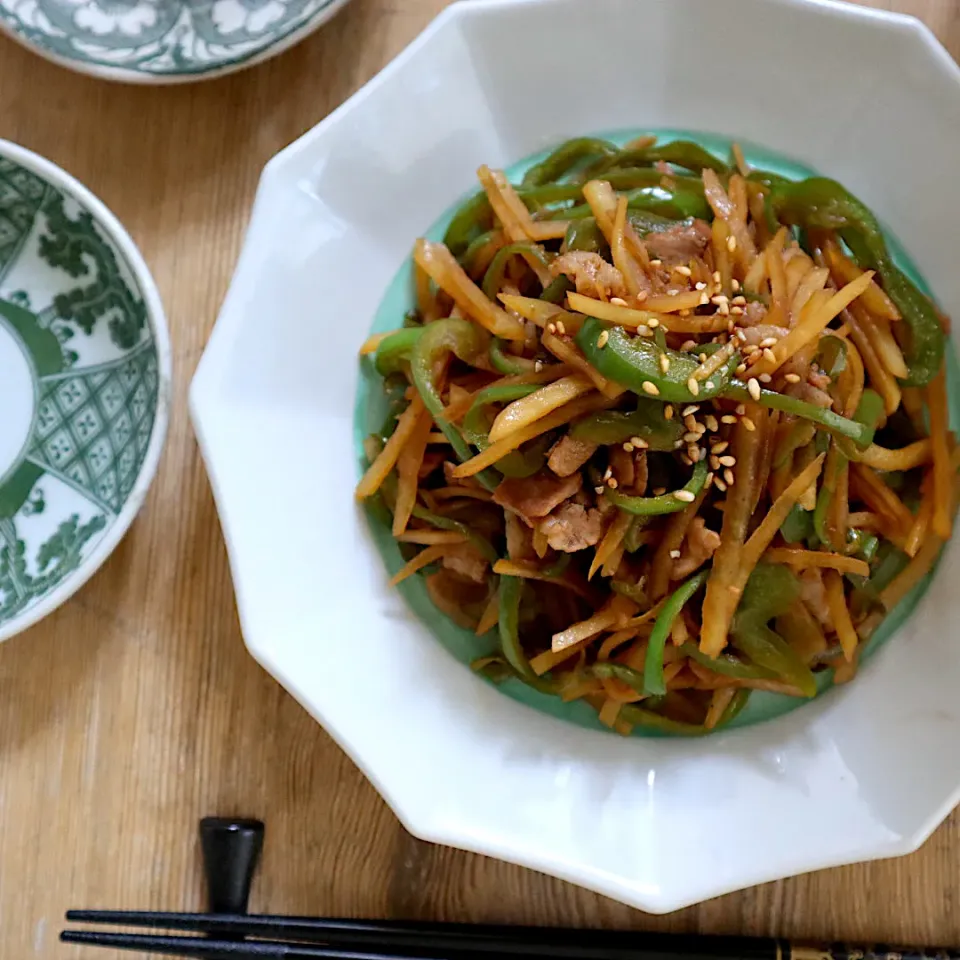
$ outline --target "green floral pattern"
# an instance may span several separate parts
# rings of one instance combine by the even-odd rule
[[[130,499],[148,452],[158,409],[160,384],[159,358],[141,291],[118,250],[80,204],[21,166],[0,157],[0,328],[9,356],[26,358],[34,396],[6,395],[0,381],[0,404],[18,412],[11,420],[30,425],[26,442],[19,446],[19,436],[0,449],[21,451],[0,464],[0,628],[56,589],[82,565]],[[8,423],[0,417],[0,441]]]
[[[315,24],[322,22],[343,0],[138,0],[0,0],[0,25],[22,41],[83,68],[105,68],[141,78],[168,79],[192,75],[200,76],[239,67]]]

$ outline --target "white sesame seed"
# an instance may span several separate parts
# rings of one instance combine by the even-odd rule
[[[606,488],[602,485],[594,487],[594,490],[597,495],[602,495]]]
[[[666,491],[666,487],[662,486],[659,486],[652,489],[652,495],[659,496],[663,495]]]
[[[669,357],[665,354],[661,354],[659,360],[659,364],[662,372],[665,374],[669,371],[670,365]]]
[[[709,304],[709,296],[704,290],[701,294],[699,301],[699,305],[703,306]]]
[[[623,299],[619,297],[613,297],[609,300],[611,304],[619,306],[628,306],[627,302]]]
[[[742,307],[738,306],[732,306],[730,310],[731,315],[738,316],[743,315],[744,311]]]
[[[618,485],[618,481],[615,477],[611,477],[607,480],[607,484],[610,489],[617,489]]]
[[[651,329],[655,328],[659,326],[660,322],[657,318],[651,318],[647,320],[647,326],[651,328]]]
[[[678,439],[674,444],[674,449],[678,449],[684,446],[682,439]]]
[[[728,486],[733,486],[735,483],[735,477],[732,469],[726,468],[723,473],[723,477]]]
[[[746,332],[742,329],[738,328],[735,332],[736,337],[742,342],[746,343],[747,337]]]
[[[731,302],[736,305],[743,306],[747,304],[746,298],[742,295],[738,295],[733,298]],[[738,289],[739,285],[734,280],[735,285],[734,290]]]
[[[674,268],[675,272],[681,275],[687,277],[691,277],[692,273],[691,269],[687,266],[683,265],[679,265]]]
[[[735,292],[739,291],[740,287],[739,281],[734,277],[731,282],[732,290]]]
[[[650,261],[650,265],[658,268],[662,265],[662,261],[659,259],[654,259]]]
[[[682,409],[682,416],[687,417],[692,415],[698,412],[700,408],[699,404],[690,404]]]
[[[673,559],[679,559],[681,555],[681,551],[678,549],[674,549],[669,552],[669,556]]]
[[[698,447],[690,445],[692,446],[688,446],[687,451],[688,455],[693,463],[697,463],[701,458],[701,453]]]
[[[716,470],[720,470],[720,462],[717,456],[714,455],[710,457],[709,462],[711,469]]]
[[[730,306],[725,302],[718,305],[718,313],[722,316],[730,316]]]
[[[694,377],[690,377],[687,382],[687,387],[692,396],[698,396],[700,391],[699,385]]]
[[[748,381],[747,388],[751,396],[755,401],[759,401],[761,394],[761,388],[759,383],[756,378],[751,377]]]
[[[623,450],[629,453],[633,452],[634,448],[633,444],[629,442],[623,442]]]
[[[732,235],[728,237],[726,245],[727,245],[728,251],[733,252],[736,250],[737,244],[736,238]]]
[[[536,360],[534,364],[534,371],[538,373],[542,371],[544,365],[542,361]]]
[[[755,431],[756,427],[752,420],[748,417],[744,416],[739,420],[748,431],[749,432]]]
[[[715,389],[715,383],[711,380],[707,380],[704,385],[706,389],[711,391]]]
[[[556,321],[556,327],[557,333],[561,335],[565,335],[566,333],[564,323],[561,321]]]
[[[546,328],[548,333],[554,334],[558,331],[554,322],[548,323]]]
[[[702,281],[698,281],[695,285],[695,290],[702,291],[706,289],[707,284]]]
[[[708,490],[715,480],[715,476],[713,472],[709,472],[705,480],[704,486],[704,490]]]
[[[683,435],[682,439],[683,439],[685,443],[696,443],[699,439],[699,434],[693,431],[689,431]]]
[[[697,344],[694,340],[688,338],[681,346],[680,350],[683,352],[688,352],[696,348]]]
[[[714,486],[716,486],[718,490],[722,492],[726,492],[727,488],[726,484],[719,478],[714,478]]]
[[[760,347],[763,348],[771,347],[776,345],[777,341],[776,337],[767,337],[760,341]]]
[[[597,348],[601,349],[605,347],[609,339],[609,333],[606,329],[599,334],[597,341]]]
[[[674,493],[675,498],[684,502],[692,502],[696,499],[696,495],[692,492],[681,488]]]
[[[723,281],[719,270],[715,270],[712,275],[713,283],[719,284]]]
[[[712,432],[716,432],[719,428],[719,424],[715,415],[711,414],[707,414],[704,419],[707,429]]]
[[[652,336],[652,331],[648,326],[644,325],[639,325],[637,328],[637,334],[642,337],[648,337]]]
[[[680,458],[682,463],[687,466],[692,466],[693,462],[687,453],[681,453]]]
[[[769,384],[772,380],[771,375],[767,373],[763,373],[758,376],[759,381],[763,384]]]
[[[769,362],[776,363],[776,356],[770,348],[764,348],[762,351],[763,358]]]
[[[744,347],[743,351],[745,355],[749,356],[760,353],[760,348],[754,344],[749,344]]]
[[[735,369],[735,373],[738,375],[745,373],[747,368],[745,363],[740,363]]]
[[[674,413],[674,408],[671,404],[667,404],[664,408],[663,414],[665,420],[672,420]]]
[[[693,414],[687,414],[685,410],[683,420],[686,427],[688,431],[694,431],[697,425],[697,422]]]
[[[648,296],[648,292],[644,290],[640,290],[635,296],[636,303],[641,303],[645,301]]]
[[[658,387],[652,381],[643,381],[641,385],[644,392],[652,396],[658,396],[660,392]]]
[[[742,402],[736,406],[735,411],[736,415],[744,415],[746,411],[746,407]]]
[[[640,450],[644,450],[649,447],[649,443],[641,437],[637,436],[632,438],[631,437],[631,442],[635,449]]]
[[[725,304],[729,302],[729,300],[727,296],[723,294],[718,294],[711,297],[711,302],[716,305]]]
[[[608,480],[612,474],[612,467],[608,466],[605,471],[603,478],[604,481]]]
[[[794,373],[789,373],[784,376],[784,378],[787,382],[793,384],[801,382],[801,377]]]
[[[737,421],[737,417],[729,414],[721,416],[721,423],[730,424],[735,424]]]
[[[731,455],[726,455],[718,457],[720,464],[726,467],[732,467],[736,465],[736,459]]]
[[[703,352],[701,352],[698,358],[701,364],[706,362],[707,358],[707,354]]]

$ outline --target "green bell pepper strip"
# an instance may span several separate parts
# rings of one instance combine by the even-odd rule
[[[859,529],[847,529],[847,539],[852,555],[860,557],[869,564],[873,562],[876,557],[880,544],[880,540],[875,534]]]
[[[613,156],[622,152],[616,145],[608,141],[595,138],[583,137],[569,140],[560,145],[542,161],[529,169],[523,178],[522,187],[536,187],[557,181],[583,160],[596,156]]]
[[[683,736],[702,736],[709,732],[702,724],[692,724],[672,719],[644,707],[633,704],[623,704],[620,708],[618,718],[634,726],[655,729],[664,733]]]
[[[423,332],[423,327],[410,327],[396,331],[381,341],[377,349],[374,360],[374,367],[380,375],[386,377],[401,370],[403,363],[409,361],[413,350]]]
[[[796,543],[804,541],[813,534],[813,525],[810,512],[801,508],[798,504],[794,504],[780,528],[780,533],[788,543]]]
[[[833,549],[834,545],[830,538],[829,533],[826,527],[828,510],[835,494],[837,475],[847,459],[841,455],[837,457],[835,473],[831,476],[827,476],[825,471],[817,494],[813,516],[813,529],[821,544],[829,549]]]
[[[662,451],[672,451],[686,429],[679,416],[667,421],[663,415],[664,405],[653,400],[639,399],[637,408],[634,412],[604,411],[590,415],[575,422],[570,429],[570,435],[575,439],[606,445],[622,443],[636,437],[643,439],[651,450]]]
[[[461,264],[468,274],[472,273],[473,262],[477,254],[493,237],[495,231],[489,230],[473,239],[459,258]]]
[[[847,343],[840,338],[830,335],[824,335],[819,342],[816,357],[816,361],[821,370],[833,381],[846,368],[847,356]]]
[[[714,156],[698,144],[691,141],[678,140],[660,145],[655,145],[638,152],[650,162],[656,163],[662,161],[698,173],[705,169],[711,169],[720,174],[727,174],[731,172],[728,164]]]
[[[644,693],[651,695],[662,695],[667,692],[663,674],[665,646],[674,622],[686,604],[706,582],[710,572],[709,567],[686,581],[666,600],[655,621],[654,626],[649,638],[644,665]]]
[[[540,385],[525,385],[491,386],[477,394],[473,404],[463,420],[463,436],[481,451],[489,446],[488,434],[490,425],[486,415],[486,406],[498,402],[509,402],[529,395],[539,389]],[[531,476],[541,469],[546,459],[546,453],[552,443],[552,438],[545,434],[531,442],[526,450],[513,450],[496,462],[495,467],[505,476],[521,479]]]
[[[642,535],[648,523],[648,518],[638,515],[633,520],[624,537],[623,543],[626,553],[634,553],[640,548]]]
[[[410,359],[410,368],[414,384],[435,422],[447,438],[461,462],[471,459],[472,454],[467,444],[457,428],[443,416],[444,406],[434,378],[434,364],[447,353],[453,352],[459,359],[469,363],[479,354],[489,351],[489,334],[477,325],[461,318],[448,318],[436,321],[421,329]],[[489,490],[494,490],[499,482],[493,472],[486,469],[477,475],[479,482]]]
[[[565,275],[562,274],[554,279],[548,286],[543,289],[539,299],[555,304],[559,304],[564,301],[567,293],[571,290],[576,289],[574,283]]]
[[[523,583],[523,579],[509,576],[499,576],[499,632],[502,655],[520,679],[532,687],[546,693],[554,692],[552,685],[538,677],[532,668],[520,642],[519,633],[519,614]]]
[[[820,408],[815,405],[788,395],[765,389],[761,389],[759,404],[765,407],[782,411],[819,424],[831,434],[852,440],[858,447],[865,448],[873,442],[874,429],[868,425],[842,416],[829,409]],[[738,383],[732,383],[723,393],[724,397],[744,402],[754,401],[745,387]]]
[[[702,652],[696,644],[688,642],[680,646],[679,651],[706,668],[725,676],[738,679],[773,679],[776,675],[770,671],[751,663],[745,662],[729,653],[721,653],[715,660]]]
[[[860,259],[879,274],[885,291],[899,309],[911,332],[910,343],[905,353],[909,376],[904,382],[912,386],[925,386],[935,377],[942,365],[945,347],[945,337],[934,306],[893,262],[880,226],[873,212],[837,182],[826,178],[815,177],[802,181],[777,183],[771,190],[770,201],[779,220],[807,229],[816,228],[836,230]]]
[[[431,512],[417,503],[412,510],[413,516],[439,529],[461,533],[477,548],[481,555],[491,563],[495,563],[500,557],[489,541],[465,524],[447,517]]]
[[[622,188],[628,200],[628,212],[641,211],[675,221],[688,218],[711,219],[712,212],[702,195],[695,191],[679,187],[667,189],[657,184],[631,189]],[[561,208],[550,212],[549,219],[580,219],[590,217],[593,212],[587,203],[564,209]],[[608,179],[612,181],[620,179],[611,175]],[[618,184],[613,183],[615,190]]]
[[[734,694],[724,711],[714,729],[719,729],[728,725],[743,711],[747,704],[752,691],[748,689],[738,689]]]
[[[649,605],[649,599],[643,587],[638,584],[634,584],[619,580],[613,579],[611,582],[611,589],[616,593],[623,595],[645,607]]]
[[[607,241],[592,215],[571,220],[567,230],[564,241],[564,250],[569,251],[580,251],[598,253],[608,249]]]
[[[615,679],[621,681],[637,693],[643,695],[645,694],[643,674],[624,664],[607,661],[595,663],[590,669],[591,673],[598,678],[607,679]]]
[[[664,402],[681,403],[701,402],[729,392],[736,368],[741,361],[740,354],[735,354],[705,381],[700,383],[697,395],[692,394],[687,383],[701,364],[695,355],[672,350],[663,351],[647,337],[629,337],[622,327],[608,327],[596,318],[588,317],[575,337],[576,342],[592,366],[603,376],[641,396],[647,395],[643,388],[645,382],[652,383],[657,389],[659,399]],[[667,373],[662,372],[659,358],[665,354],[670,363]],[[598,339],[605,330],[607,334],[605,345],[598,347]],[[743,394],[749,397],[745,389],[741,387]]]
[[[797,687],[808,697],[816,696],[816,678],[794,649],[767,625],[768,621],[787,612],[799,595],[799,584],[787,567],[762,563],[756,567],[748,582],[732,622],[730,632],[733,645],[757,665],[773,672],[785,682]]]
[[[489,357],[491,364],[497,372],[506,375],[518,375],[528,373],[532,368],[532,364],[523,363],[517,358],[503,353],[503,341],[495,337],[490,340]]]
[[[641,497],[622,494],[615,490],[606,488],[603,495],[622,511],[638,516],[652,516],[679,512],[686,508],[692,501],[677,498],[676,491],[659,496]],[[706,461],[702,459],[694,465],[691,479],[680,489],[696,497],[702,490],[709,472]]]
[[[523,255],[535,258],[544,268],[549,268],[549,263],[542,249],[528,242],[519,242],[502,247],[496,254],[490,264],[484,276],[482,283],[482,288],[486,296],[495,302],[497,294],[502,285],[506,267],[511,257],[519,255]]]
[[[480,236],[491,229],[493,221],[493,212],[486,194],[481,190],[463,202],[454,215],[443,237],[443,241],[455,257],[461,257]]]

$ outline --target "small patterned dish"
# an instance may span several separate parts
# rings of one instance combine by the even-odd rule
[[[51,163],[10,142],[0,141],[0,411],[0,642],[40,620],[70,597],[105,561],[134,520],[155,472],[166,432],[171,368],[169,342],[160,299],[144,260],[118,221],[88,190]]]
[[[102,78],[141,84],[177,83],[223,75],[265,60],[296,44],[334,15],[349,0],[0,0],[0,30],[55,63]]]

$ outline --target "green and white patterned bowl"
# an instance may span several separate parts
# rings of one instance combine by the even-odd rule
[[[333,16],[349,0],[0,0],[0,30],[58,64],[106,79],[145,84],[174,83],[223,75],[263,61],[294,45]]]
[[[105,561],[134,520],[155,472],[166,432],[171,369],[169,342],[160,298],[142,257],[118,221],[88,190],[52,164],[11,143],[0,141],[0,516],[0,642],[43,618],[73,594]]]

